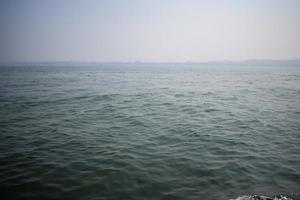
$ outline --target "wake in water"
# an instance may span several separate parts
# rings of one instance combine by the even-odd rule
[[[235,199],[229,199],[232,200],[296,200],[296,198],[292,198],[288,196],[284,195],[277,195],[273,197],[269,197],[257,195],[250,196],[244,195],[246,196],[241,196]]]

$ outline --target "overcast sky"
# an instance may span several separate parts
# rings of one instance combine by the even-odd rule
[[[300,0],[294,0],[144,0],[0,0],[0,61],[135,61],[156,61],[160,62],[225,60],[264,59],[300,59]]]

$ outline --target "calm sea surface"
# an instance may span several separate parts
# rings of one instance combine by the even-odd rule
[[[292,199],[299,199],[300,187],[300,67],[246,67],[179,65],[140,64],[102,66],[53,67],[0,67],[0,194],[5,199],[99,199],[108,200],[131,199],[212,200],[238,199],[251,199],[251,195],[273,196],[283,194]]]

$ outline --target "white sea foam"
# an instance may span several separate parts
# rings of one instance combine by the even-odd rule
[[[270,197],[255,195],[251,196],[243,195],[245,196],[241,196],[235,199],[229,199],[232,200],[294,200],[290,198],[283,195],[273,196],[275,197]]]

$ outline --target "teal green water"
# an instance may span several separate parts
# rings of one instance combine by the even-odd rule
[[[66,67],[0,67],[0,190],[5,199],[154,199],[209,199],[234,199],[244,195],[259,195],[270,196],[284,194],[294,199],[299,199],[300,183],[300,68],[292,67],[261,67],[197,66],[181,65],[175,66],[134,64],[129,65]],[[255,199],[250,196],[244,196],[239,199]]]

